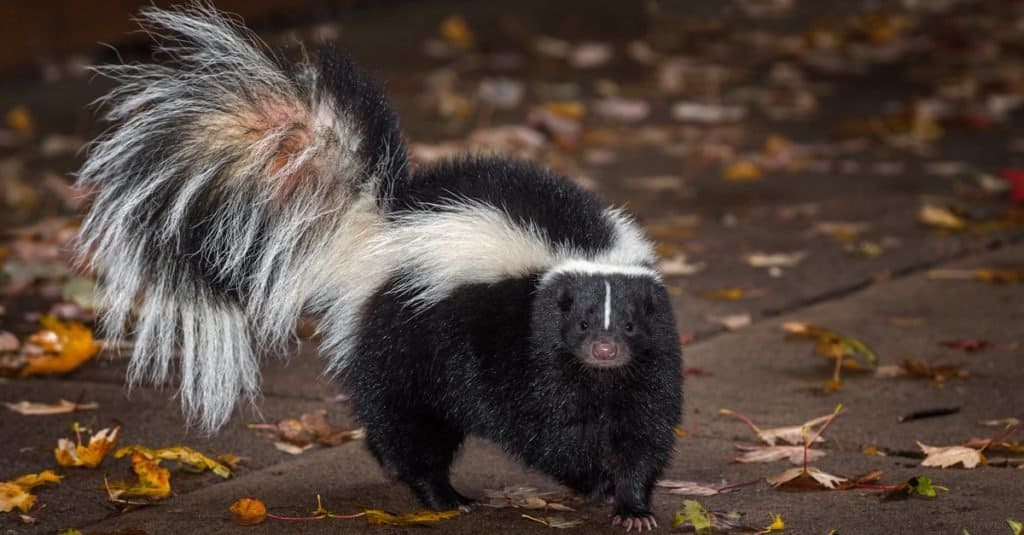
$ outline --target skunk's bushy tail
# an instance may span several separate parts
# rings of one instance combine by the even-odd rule
[[[141,24],[156,41],[161,64],[115,65],[96,69],[119,83],[101,102],[107,106],[106,119],[117,123],[90,148],[88,159],[79,173],[79,184],[98,192],[81,233],[81,251],[101,277],[105,313],[103,325],[109,337],[119,338],[129,329],[137,337],[129,370],[129,382],[164,382],[177,373],[186,416],[206,430],[218,429],[228,418],[238,398],[258,394],[259,354],[284,346],[293,336],[295,320],[304,307],[338,294],[337,282],[352,278],[352,261],[376,230],[388,186],[406,173],[406,155],[384,92],[363,71],[337,52],[327,51],[310,61],[302,50],[294,63],[271,51],[247,30],[212,8],[200,5],[183,10],[142,10]]]

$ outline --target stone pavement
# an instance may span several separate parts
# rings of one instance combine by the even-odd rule
[[[764,428],[791,425],[831,412],[838,402],[846,408],[825,434],[825,456],[811,464],[830,473],[851,476],[880,468],[888,485],[922,474],[950,490],[933,500],[920,498],[882,503],[864,490],[799,492],[774,489],[761,481],[728,494],[695,498],[714,510],[743,512],[748,526],[767,526],[770,512],[782,514],[789,533],[988,533],[1010,533],[1006,518],[1024,519],[1024,473],[991,454],[991,464],[970,470],[923,468],[915,442],[946,447],[996,432],[978,422],[1024,414],[1024,285],[929,278],[929,270],[1024,269],[1024,228],[981,224],[966,232],[939,232],[918,222],[923,203],[956,204],[979,219],[994,219],[1010,206],[1007,198],[977,187],[976,172],[996,174],[1024,159],[1012,150],[1024,124],[1016,114],[980,129],[944,122],[944,133],[918,152],[901,149],[875,135],[856,135],[845,145],[835,136],[838,123],[877,116],[934,94],[933,78],[919,71],[945,66],[924,52],[856,74],[823,74],[808,68],[804,85],[815,88],[817,111],[798,121],[781,121],[755,111],[743,123],[696,126],[673,121],[670,109],[681,97],[659,93],[656,73],[618,58],[602,70],[569,70],[535,58],[505,76],[528,81],[527,103],[486,120],[454,121],[424,109],[426,79],[446,62],[424,59],[415,51],[445,16],[461,11],[483,42],[493,30],[499,52],[512,19],[536,34],[614,42],[620,53],[632,39],[655,39],[658,28],[677,20],[695,35],[674,53],[735,68],[719,100],[740,103],[778,60],[762,50],[745,57],[737,44],[755,29],[801,35],[797,29],[849,16],[843,3],[828,2],[820,13],[801,1],[792,13],[777,19],[750,18],[734,7],[693,9],[670,3],[650,21],[639,9],[607,4],[519,2],[499,15],[465,2],[346,11],[342,41],[359,59],[387,77],[414,151],[435,148],[450,140],[461,147],[479,129],[523,122],[528,107],[546,101],[540,82],[576,85],[580,102],[595,102],[599,78],[615,79],[624,94],[649,100],[652,112],[640,122],[623,125],[591,115],[586,120],[584,142],[562,149],[545,147],[532,155],[591,183],[609,201],[626,205],[658,240],[666,257],[685,254],[687,263],[706,266],[692,275],[666,277],[674,293],[679,329],[686,335],[685,364],[695,372],[686,378],[683,430],[667,479],[736,484],[778,474],[790,464],[734,464],[735,445],[756,443],[748,427],[717,412],[726,407],[745,414]],[[242,408],[228,426],[213,438],[185,430],[172,389],[123,389],[124,360],[106,355],[59,379],[0,379],[0,401],[80,399],[101,404],[97,412],[42,417],[0,412],[0,480],[53,467],[52,447],[76,420],[93,427],[122,425],[121,444],[187,445],[210,454],[232,453],[245,458],[234,478],[174,472],[174,496],[153,506],[123,512],[106,500],[102,478],[125,479],[128,462],[109,459],[101,470],[62,470],[62,484],[38,489],[37,525],[21,525],[13,514],[0,518],[3,533],[53,533],[66,526],[97,533],[290,533],[397,532],[412,528],[366,527],[364,520],[273,521],[242,529],[231,522],[227,507],[242,496],[258,497],[277,515],[308,515],[318,494],[336,514],[373,508],[405,513],[419,508],[408,489],[388,481],[359,441],[291,456],[245,426],[327,408],[332,424],[356,426],[339,384],[321,376],[314,343],[308,341],[288,364],[274,358],[264,370],[264,395],[255,408]],[[814,323],[866,342],[887,366],[911,358],[934,364],[962,364],[969,376],[940,382],[845,371],[843,389],[828,395],[817,393],[831,374],[831,363],[813,354],[811,342],[786,340],[780,325],[796,321]],[[0,84],[0,110],[22,103],[33,111],[41,132],[87,135],[98,128],[79,111],[104,85],[71,80],[47,85],[17,80]],[[560,494],[565,491],[543,475],[526,470],[489,442],[469,440],[453,469],[453,483],[462,493],[479,498],[487,489],[527,486]],[[812,153],[809,164],[766,170],[758,181],[725,181],[722,169],[762,150],[769,136],[780,136]],[[521,517],[538,511],[481,508],[433,527],[451,533],[531,533],[550,529]],[[915,16],[918,26],[907,39],[938,27],[949,33],[1010,15],[968,9]],[[22,334],[30,328],[23,314],[48,308],[46,298],[30,295],[6,295],[2,328]],[[570,532],[611,532],[605,507],[582,505],[558,516],[585,522]],[[743,257],[756,253],[804,253],[804,260],[776,272],[747,264]],[[28,173],[74,170],[75,158],[45,157],[26,149]],[[480,81],[498,75],[481,68],[464,70],[449,96],[471,96]],[[657,491],[654,505],[663,533],[684,497]],[[867,227],[845,241],[822,233],[822,222],[865,223]],[[994,346],[972,354],[939,346],[941,340],[982,339]],[[960,408],[953,416],[898,423],[900,415],[942,407]],[[747,314],[752,324],[730,332],[711,318]],[[882,247],[877,256],[848,251],[850,245],[866,241]],[[707,293],[740,288],[739,300],[708,299]],[[1016,66],[1021,58],[1007,45],[996,63]],[[46,215],[40,210],[23,220],[5,213],[4,225]],[[865,455],[868,445],[889,455]],[[638,142],[654,131],[657,142]],[[707,29],[699,21],[718,21]]]

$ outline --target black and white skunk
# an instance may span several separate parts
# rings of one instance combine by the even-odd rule
[[[81,249],[102,278],[106,333],[136,336],[128,382],[164,382],[176,375],[185,415],[209,431],[227,421],[239,399],[258,394],[260,355],[287,349],[300,313],[319,313],[328,369],[342,377],[353,397],[370,449],[388,473],[408,484],[427,507],[441,509],[463,507],[470,502],[451,487],[448,469],[462,441],[470,434],[494,440],[512,455],[591,498],[614,500],[613,523],[640,529],[656,526],[650,510],[651,487],[671,456],[681,403],[680,349],[668,295],[655,269],[652,245],[632,220],[566,179],[537,166],[501,158],[467,157],[413,170],[383,89],[347,57],[331,49],[293,63],[270,50],[249,32],[210,7],[173,10],[145,9],[141,17],[166,61],[156,65],[120,65],[99,69],[120,83],[105,99],[114,127],[93,145],[78,182],[98,192],[82,231]]]

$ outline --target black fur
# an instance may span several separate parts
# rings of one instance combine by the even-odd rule
[[[627,518],[650,515],[650,495],[655,481],[669,459],[674,443],[673,428],[679,420],[681,400],[680,350],[668,297],[661,284],[647,277],[566,275],[541,285],[539,275],[488,285],[467,286],[426,311],[415,312],[404,306],[404,296],[383,288],[367,305],[359,345],[346,380],[356,402],[358,417],[367,430],[367,445],[389,473],[410,486],[427,507],[449,510],[467,502],[449,483],[449,467],[460,444],[469,433],[493,440],[526,464],[547,473],[569,487],[595,500],[614,496],[614,514]],[[631,358],[619,367],[598,369],[583,362],[578,349],[588,335],[580,332],[580,321],[591,319],[589,329],[604,330],[596,311],[603,311],[604,282],[609,281],[616,295],[609,335],[627,346]]]
[[[502,209],[515,222],[522,225],[532,224],[545,233],[552,243],[566,245],[587,253],[600,251],[611,246],[614,228],[602,214],[602,204],[596,196],[567,179],[535,164],[497,157],[467,156],[434,164],[418,170],[414,175],[404,180],[397,180],[390,192],[392,210],[437,210],[456,201],[473,201]]]

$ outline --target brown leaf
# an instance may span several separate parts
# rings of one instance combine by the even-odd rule
[[[847,479],[839,476],[832,475],[814,467],[809,467],[805,470],[804,468],[793,468],[775,476],[766,478],[766,482],[775,487],[784,486],[809,490],[836,490],[840,484],[847,481]]]
[[[565,511],[574,511],[574,509],[559,502],[551,499],[555,492],[539,492],[533,487],[506,487],[500,490],[485,490],[485,501],[483,505],[487,507],[500,508],[543,509]]]

